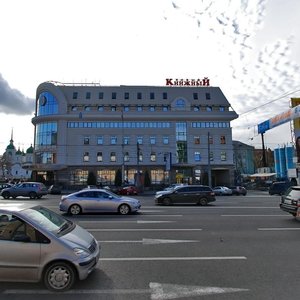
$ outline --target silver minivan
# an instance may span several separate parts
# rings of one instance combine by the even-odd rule
[[[0,205],[0,281],[36,282],[43,280],[47,288],[56,291],[64,291],[72,287],[76,279],[83,280],[96,268],[100,255],[100,247],[94,237],[84,229],[67,219],[42,206],[35,206],[31,204],[17,203],[4,203]]]

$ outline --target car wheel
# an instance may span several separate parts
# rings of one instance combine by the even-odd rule
[[[34,192],[30,192],[29,194],[29,198],[32,199],[36,199],[37,198],[37,194]]]
[[[208,202],[206,198],[200,198],[199,202],[197,203],[202,206],[206,206]]]
[[[3,192],[2,195],[4,199],[9,199],[10,197],[10,193],[8,192]]]
[[[130,207],[126,204],[121,204],[118,209],[118,212],[123,215],[126,215],[130,213]]]
[[[46,270],[44,274],[44,282],[46,287],[50,290],[57,291],[62,292],[60,291],[65,291],[69,289],[73,286],[74,283],[76,278],[76,274],[73,267],[69,264],[64,262],[57,262],[52,264],[46,269]]]
[[[73,204],[69,209],[69,213],[72,215],[79,215],[81,212],[81,207],[79,205],[75,204]]]
[[[169,198],[164,198],[163,200],[163,204],[166,205],[171,205],[172,203],[171,199]]]

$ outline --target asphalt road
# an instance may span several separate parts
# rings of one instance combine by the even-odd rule
[[[142,212],[133,215],[123,216],[112,214],[83,215],[69,218],[91,232],[102,245],[102,257],[96,270],[84,281],[78,282],[72,290],[62,294],[49,292],[42,284],[16,283],[0,283],[0,299],[58,299],[69,300],[84,299],[88,300],[101,299],[150,299],[154,300],[173,299],[225,299],[298,300],[300,292],[300,271],[298,259],[300,246],[300,222],[279,209],[280,196],[270,196],[265,192],[249,192],[247,196],[234,196],[218,197],[216,202],[206,207],[192,206],[155,206],[153,196],[138,197],[142,203]],[[59,196],[48,196],[40,200],[20,200],[42,204],[58,212]]]

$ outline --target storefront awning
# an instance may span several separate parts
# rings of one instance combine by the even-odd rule
[[[248,176],[253,178],[257,177],[270,177],[275,175],[278,173],[256,173]]]

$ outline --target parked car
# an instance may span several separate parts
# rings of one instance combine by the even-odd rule
[[[217,195],[223,196],[228,195],[232,195],[233,193],[231,189],[225,186],[217,186],[213,188],[213,190],[216,196]]]
[[[230,186],[232,187],[228,187],[232,190],[232,194],[235,195],[245,195],[243,196],[247,195],[247,189],[245,187],[239,186]]]
[[[5,199],[9,199],[10,197],[15,198],[19,196],[29,197],[31,199],[41,198],[43,195],[47,195],[48,194],[48,190],[46,186],[42,183],[38,182],[24,182],[19,184],[18,184],[2,190],[0,195]]]
[[[269,187],[269,194],[271,195],[275,195],[275,194],[279,195],[283,195],[291,185],[291,183],[286,181],[278,181],[278,182],[271,183],[273,184]]]
[[[7,183],[0,183],[0,190],[1,192],[4,188],[8,188],[13,186],[13,184]]]
[[[58,195],[62,193],[62,188],[58,185],[51,185],[48,190],[48,193]]]
[[[298,218],[300,215],[300,186],[292,186],[290,187],[289,187],[285,194],[281,196],[281,200],[280,207],[282,210],[291,214],[295,217],[297,216]]]
[[[67,195],[62,196],[59,206],[60,210],[69,214],[73,215],[77,215],[83,213],[108,212],[114,212],[119,213],[123,215],[138,211],[141,207],[140,201],[136,199],[128,197],[120,196],[109,191],[105,189],[87,189]]]
[[[178,186],[173,189],[164,191],[155,195],[155,201],[156,205],[161,205],[161,204],[165,205],[178,204],[191,204],[206,205],[210,202],[216,201],[215,194],[209,186],[199,185],[189,185],[185,186]]]
[[[37,282],[42,280],[48,289],[56,291],[64,291],[72,287],[76,279],[83,280],[94,270],[100,257],[100,247],[97,241],[91,234],[81,227],[48,209],[41,206],[36,206],[26,203],[13,203],[10,205],[0,204],[0,281]]]
[[[138,191],[136,187],[134,186],[125,186],[123,187],[118,190],[118,194],[123,195],[138,195]]]

